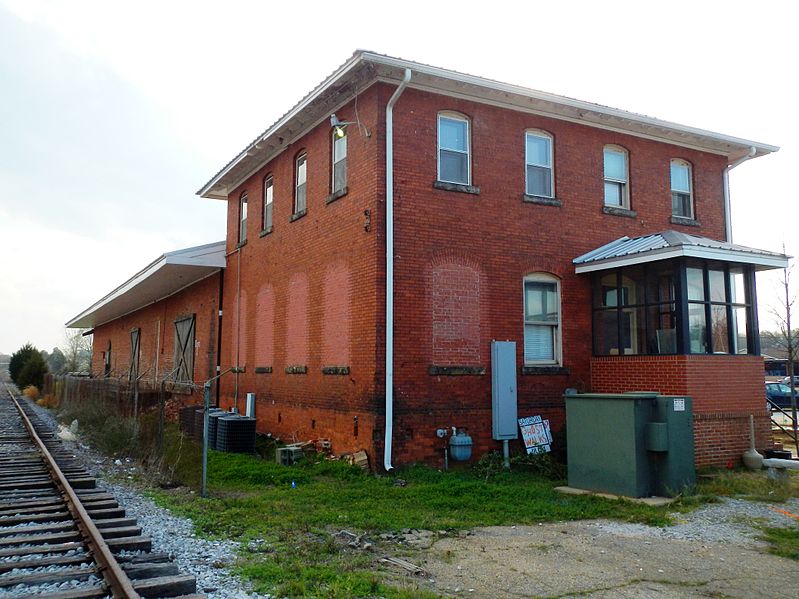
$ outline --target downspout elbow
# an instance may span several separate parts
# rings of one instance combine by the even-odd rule
[[[390,98],[386,106],[386,287],[385,322],[385,426],[384,449],[384,467],[387,472],[393,470],[392,461],[393,414],[393,338],[394,318],[393,314],[394,266],[394,230],[393,203],[394,199],[393,188],[393,108],[410,81],[412,73],[411,69],[405,69],[404,78]]]

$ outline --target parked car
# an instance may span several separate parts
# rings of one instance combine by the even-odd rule
[[[794,386],[798,388],[799,388],[799,375],[794,375]],[[786,376],[781,381],[783,384],[790,385],[790,377]]]
[[[772,403],[768,405],[769,409],[772,409],[775,405],[783,409],[790,408],[791,404],[791,390],[789,385],[783,383],[773,382],[766,382],[765,385],[766,397]]]

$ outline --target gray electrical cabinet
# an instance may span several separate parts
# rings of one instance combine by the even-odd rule
[[[493,440],[509,440],[518,438],[517,387],[516,372],[516,343],[511,341],[492,341],[491,349],[492,395],[492,422]]]

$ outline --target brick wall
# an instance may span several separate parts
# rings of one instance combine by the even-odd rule
[[[737,464],[743,452],[749,448],[749,414],[755,416],[756,446],[759,450],[772,446],[770,419],[765,407],[765,396],[763,386],[763,359],[757,356],[723,355],[682,355],[678,356],[644,356],[594,357],[591,361],[591,387],[594,392],[618,393],[627,391],[652,390],[668,395],[687,395],[693,397],[694,429],[697,466],[724,466],[731,460]]]
[[[214,274],[169,297],[105,324],[96,326],[94,330],[92,360],[92,372],[97,376],[102,376],[104,369],[104,353],[110,340],[112,347],[111,376],[127,378],[131,362],[131,348],[130,331],[135,328],[140,328],[140,342],[139,373],[143,381],[156,384],[174,369],[175,335],[175,320],[195,314],[194,381],[200,385],[215,374],[217,347],[217,334],[220,274]]]

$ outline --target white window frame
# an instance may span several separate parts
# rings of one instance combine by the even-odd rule
[[[307,152],[300,152],[295,159],[295,176],[294,199],[294,214],[298,214],[307,210]],[[302,202],[300,202],[300,190],[302,190]],[[300,181],[301,172],[304,180]]]
[[[687,160],[675,158],[670,160],[670,184],[672,203],[672,216],[684,218],[694,219],[695,210],[694,209],[694,200],[692,175],[693,175],[691,163]],[[672,175],[672,169],[675,165],[683,167],[687,169],[688,179],[688,214],[676,214],[674,208],[674,198],[675,194],[685,195],[685,190],[675,190]]]
[[[247,192],[243,192],[240,196],[239,201],[239,228],[238,235],[240,244],[246,242],[247,238],[247,229],[248,207],[248,196]]]
[[[603,149],[603,201],[605,206],[628,209],[630,208],[629,177],[629,153],[625,148],[615,145],[606,145]],[[606,174],[605,170],[606,155],[609,151],[624,156],[625,178],[623,179],[610,178]],[[621,190],[621,204],[609,203],[605,190],[605,183],[611,183],[620,186]]]
[[[273,208],[274,180],[271,174],[263,178],[263,201],[262,224],[262,230],[269,231],[272,229],[274,219]]]
[[[525,146],[525,194],[536,197],[555,198],[554,179],[554,150],[553,135],[541,130],[531,129],[525,132],[524,140]],[[528,166],[548,169],[550,184],[549,183],[550,194],[546,194],[530,193],[528,177]],[[527,145],[528,137],[533,137],[541,139],[545,139],[548,143],[549,155],[549,164],[539,164],[530,162],[527,152]]]
[[[438,113],[437,118],[437,181],[459,185],[471,185],[471,143],[470,120],[465,116],[460,113],[445,111]],[[466,155],[466,166],[467,178],[466,182],[460,181],[452,181],[442,178],[441,173],[441,156],[442,150]],[[466,150],[443,148],[441,144],[441,123],[442,119],[453,121],[458,121],[464,123],[466,129],[465,134]]]
[[[561,282],[559,278],[553,275],[546,273],[532,273],[523,277],[522,286],[522,303],[523,336],[522,351],[524,364],[533,366],[537,365],[544,366],[558,366],[562,364],[562,311]],[[526,285],[528,282],[555,284],[556,288],[557,304],[557,322],[528,320],[526,312],[527,301],[526,292]],[[549,360],[528,360],[524,354],[524,339],[526,335],[526,329],[527,325],[539,325],[552,327],[553,343],[553,359]]]
[[[332,134],[331,163],[331,193],[335,194],[342,191],[347,188],[348,146],[347,131],[346,127],[334,127]],[[344,175],[342,185],[336,188],[336,166],[343,162]],[[336,145],[337,141],[343,143],[343,156],[336,160]],[[336,134],[339,130],[344,134],[340,136]]]

